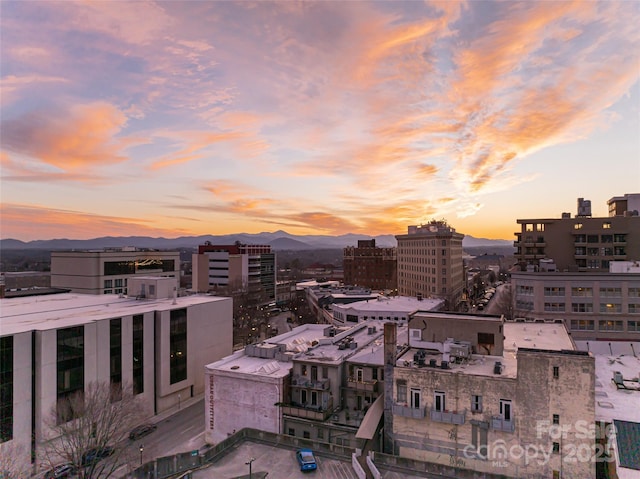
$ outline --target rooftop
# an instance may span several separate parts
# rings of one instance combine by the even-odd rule
[[[444,300],[440,299],[425,299],[419,300],[415,297],[399,296],[384,297],[380,296],[377,300],[368,300],[351,303],[347,305],[339,304],[334,304],[332,308],[336,309],[365,311],[376,311],[403,312],[410,313],[419,310],[433,310],[443,305]]]
[[[614,375],[617,371],[622,374],[623,382],[631,388],[635,387],[640,388],[640,383],[638,379],[640,375],[640,342],[590,341],[576,341],[578,349],[590,351],[595,357],[596,376],[595,391],[596,420],[610,422],[615,419],[625,421],[640,423],[640,390],[624,389],[617,388],[614,382]]]
[[[121,297],[117,295],[96,295],[72,293],[64,293],[44,296],[32,296],[0,299],[0,313],[1,335],[9,335],[34,330],[49,330],[80,325],[100,320],[142,313],[152,310],[159,311],[224,300],[229,298],[204,295],[196,295],[175,298],[175,305],[173,298],[161,299],[147,299],[137,300],[133,297]]]

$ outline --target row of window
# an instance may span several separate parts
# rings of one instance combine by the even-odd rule
[[[598,331],[624,331],[624,321],[618,320],[598,320]],[[595,331],[595,320],[579,319],[581,320],[571,320],[571,330],[591,331]],[[627,321],[627,332],[640,332],[640,321]]]
[[[625,243],[627,234],[605,234],[601,235],[591,234],[574,234],[574,243]],[[582,223],[578,223],[574,225],[574,229],[582,229]]]
[[[599,293],[600,297],[622,297],[623,289],[619,287],[599,287]],[[565,297],[566,288],[562,286],[552,286],[550,287],[544,287],[544,296],[551,297]],[[593,287],[571,287],[571,297],[593,297]],[[527,285],[518,285],[516,288],[517,295],[534,295],[534,287]],[[627,297],[640,297],[640,288],[636,287],[631,287],[627,289]]]
[[[619,303],[599,303],[599,312],[606,314],[615,314],[623,312],[623,305]],[[563,302],[544,302],[544,312],[566,312],[566,304]],[[578,313],[588,313],[593,312],[593,303],[571,303],[571,312]],[[627,305],[627,312],[630,314],[640,314],[640,304],[631,303]]]

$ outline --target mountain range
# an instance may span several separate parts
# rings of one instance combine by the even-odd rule
[[[318,235],[293,235],[281,230],[273,232],[265,232],[254,234],[243,233],[213,236],[215,235],[185,236],[171,239],[140,236],[114,237],[109,236],[85,240],[64,239],[38,240],[26,242],[14,239],[6,239],[0,240],[0,250],[24,249],[64,250],[77,249],[81,250],[124,247],[129,246],[164,250],[171,249],[195,248],[208,241],[213,244],[231,244],[237,241],[246,244],[266,244],[271,246],[274,251],[293,250],[338,249],[350,246],[357,246],[358,240],[375,239],[377,247],[395,247],[397,243],[394,235],[369,236],[356,234],[347,234],[338,236]],[[513,246],[513,241],[484,239],[466,235],[463,240],[463,247]]]

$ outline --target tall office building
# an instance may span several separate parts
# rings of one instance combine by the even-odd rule
[[[627,209],[640,195],[626,195],[622,197],[615,197],[608,201],[610,217],[591,217],[590,201],[579,198],[577,215],[573,219],[569,213],[563,213],[561,218],[549,219],[518,219],[521,230],[515,233],[516,259],[523,265],[535,270],[548,261],[552,262],[556,270],[564,272],[608,272],[610,263],[616,261],[627,261],[640,259],[640,216]]]
[[[454,228],[443,221],[432,221],[427,224],[416,226],[409,226],[407,235],[397,235],[398,291],[400,295],[405,296],[440,298],[446,300],[446,309],[457,310],[464,288],[464,281],[462,251],[462,240],[464,235],[456,232]]]
[[[257,301],[275,301],[276,295],[276,277],[275,254],[269,245],[248,245],[244,244],[222,245],[213,245],[208,242],[198,247],[198,253],[192,256],[192,288],[198,292],[213,291],[223,289],[229,294],[239,291],[249,292],[250,299]]]
[[[397,261],[396,248],[392,247],[384,248],[380,247],[376,247],[375,238],[370,240],[359,240],[356,247],[350,246],[343,249],[343,257],[344,281],[346,285],[356,285],[370,288],[374,290],[393,290],[397,289]]]

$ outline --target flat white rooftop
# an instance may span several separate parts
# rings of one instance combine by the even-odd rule
[[[595,390],[596,420],[610,422],[614,419],[632,422],[640,423],[640,390],[618,389],[613,380],[615,371],[621,373],[625,383],[630,387],[640,388],[638,380],[640,376],[640,342],[604,341],[575,341],[580,350],[588,350],[594,354],[596,363],[596,384]]]
[[[63,293],[41,296],[32,296],[0,299],[0,335],[9,335],[34,330],[43,330],[56,329],[80,325],[94,321],[142,313],[150,311],[158,311],[169,310],[199,304],[222,301],[229,298],[204,295],[194,295],[175,298],[175,304],[173,298],[161,299],[136,299],[132,297],[119,297],[119,295],[96,295],[72,293]]]
[[[431,299],[431,298],[420,300],[414,297],[399,296],[387,297],[380,296],[378,299],[354,302],[349,304],[336,304],[332,305],[334,309],[349,310],[366,312],[375,311],[401,312],[410,313],[420,310],[433,310],[439,308],[444,304],[444,300],[440,299]]]
[[[504,322],[504,329],[505,340],[502,356],[474,355],[470,359],[460,363],[448,362],[449,368],[444,371],[458,372],[466,374],[496,377],[517,378],[517,353],[519,348],[530,348],[554,351],[575,350],[575,346],[562,323],[526,323]],[[400,367],[404,366],[416,368],[419,367],[413,363],[414,355],[420,348],[410,348],[395,364]],[[432,359],[436,361],[437,366],[429,369],[441,370],[440,366],[444,355],[436,351],[428,351],[424,361],[428,364]],[[503,365],[501,374],[494,374],[494,366],[497,361]],[[474,317],[463,317],[468,320],[474,320]],[[419,368],[425,369],[425,365]]]

